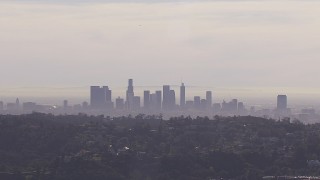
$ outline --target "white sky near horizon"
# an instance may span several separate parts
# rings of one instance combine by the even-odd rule
[[[160,86],[164,84],[178,85],[182,81],[188,85],[198,87],[191,90],[196,93],[202,86],[201,97],[205,94],[204,90],[212,90],[219,99],[241,97],[274,97],[278,94],[286,94],[297,99],[305,98],[316,102],[320,102],[320,80],[319,76],[320,54],[320,1],[285,0],[269,1],[260,0],[248,1],[214,1],[192,2],[185,1],[163,2],[114,2],[92,1],[88,3],[78,3],[70,0],[65,2],[20,0],[12,1],[1,0],[0,5],[0,98],[24,96],[35,97],[65,97],[88,97],[89,85],[107,85],[114,89],[121,89],[114,96],[123,94],[128,78],[133,78],[136,86]]]

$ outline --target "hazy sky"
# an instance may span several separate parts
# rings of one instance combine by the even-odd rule
[[[4,96],[11,91],[7,88],[20,87],[86,87],[90,85],[108,85],[112,87],[125,87],[129,78],[133,78],[136,85],[145,85],[180,84],[182,79],[187,85],[217,88],[251,88],[262,89],[266,87],[275,94],[290,91],[304,95],[314,94],[320,97],[320,28],[320,1],[304,0],[256,0],[252,1],[232,0],[202,1],[150,1],[142,0],[138,2],[130,0],[120,1],[86,0],[0,0],[0,59],[1,65],[0,96]]]

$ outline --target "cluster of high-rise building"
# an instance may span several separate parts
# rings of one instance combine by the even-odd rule
[[[126,98],[124,99],[120,97],[116,98],[115,103],[115,107],[112,101],[111,94],[111,90],[106,86],[101,87],[97,86],[91,86],[90,97],[90,103],[91,109],[95,109],[99,110],[106,109],[113,109],[133,111],[141,110],[148,111],[162,111],[186,110],[190,109],[202,111],[208,111],[212,109],[212,92],[207,90],[206,94],[206,98],[202,100],[200,96],[194,96],[194,100],[186,100],[186,88],[183,82],[180,87],[180,102],[181,103],[177,104],[177,96],[175,90],[171,89],[170,85],[163,85],[163,89],[152,92],[149,90],[145,90],[143,93],[143,101],[140,96],[135,96],[133,83],[133,79],[129,79],[126,94]],[[140,103],[143,102],[143,105]]]
[[[144,90],[141,97],[137,95],[142,93],[135,93],[133,80],[129,78],[127,89],[123,97],[112,98],[112,90],[107,86],[90,86],[90,101],[79,104],[69,104],[68,100],[64,100],[61,105],[40,105],[33,102],[26,102],[20,103],[18,97],[15,102],[4,103],[0,100],[0,114],[16,114],[29,113],[34,111],[39,112],[58,114],[71,114],[84,113],[97,115],[98,114],[104,114],[112,116],[135,114],[143,113],[144,114],[157,114],[161,113],[167,117],[184,115],[199,116],[205,116],[220,115],[224,116],[237,115],[248,115],[271,118],[275,118],[288,117],[300,119],[306,122],[316,122],[320,117],[313,108],[306,108],[299,111],[292,112],[288,106],[287,95],[277,95],[276,108],[264,108],[254,109],[257,107],[253,106],[247,109],[244,103],[234,99],[230,101],[224,101],[220,103],[213,101],[213,96],[212,91],[206,91],[204,97],[198,96],[187,96],[185,83],[181,83],[178,93],[176,87],[173,88],[169,85],[163,85],[161,89],[151,91],[149,90]]]
[[[274,109],[265,109],[255,110],[255,106],[248,109],[246,108],[244,103],[237,100],[239,99],[233,99],[229,102],[225,101],[221,103],[213,102],[213,98],[212,91],[206,91],[205,97],[195,96],[187,100],[186,87],[184,83],[182,83],[178,93],[168,85],[163,85],[162,90],[157,90],[153,92],[146,90],[143,91],[143,97],[137,96],[134,91],[133,80],[129,79],[127,88],[125,98],[117,97],[114,105],[111,94],[113,92],[106,86],[98,87],[100,86],[91,86],[91,92],[89,109],[95,111],[95,110],[106,111],[116,110],[118,112],[125,112],[130,113],[134,112],[139,113],[170,113],[174,115],[182,114],[187,115],[197,114],[198,115],[250,115],[274,118],[279,117],[289,117],[291,114],[291,110],[287,106],[287,95],[277,95],[277,107]],[[301,112],[298,116],[306,117],[306,113]],[[308,112],[310,111],[304,110],[304,112]]]

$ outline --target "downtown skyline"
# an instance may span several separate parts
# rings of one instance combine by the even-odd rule
[[[144,114],[149,115],[160,115],[167,119],[171,117],[184,116],[189,116],[193,117],[202,116],[212,117],[217,115],[220,116],[253,116],[267,118],[281,119],[285,118],[298,119],[306,123],[315,123],[320,116],[318,106],[308,106],[301,104],[295,104],[291,102],[291,97],[281,93],[273,97],[273,103],[266,106],[261,103],[253,104],[247,103],[247,100],[235,96],[221,100],[217,99],[214,91],[207,89],[204,91],[200,91],[196,94],[189,94],[190,87],[181,81],[181,86],[173,88],[169,85],[156,86],[151,89],[142,86],[143,90],[136,88],[133,79],[127,79],[127,87],[122,90],[126,93],[114,95],[112,86],[108,85],[94,85],[87,88],[87,98],[81,99],[81,102],[74,102],[71,97],[65,98],[58,103],[47,103],[45,104],[37,102],[35,98],[30,100],[16,98],[15,101],[4,101],[0,99],[0,114],[28,114],[34,112],[48,113],[57,115],[64,114],[74,114],[83,113],[89,115],[101,115],[113,117]]]

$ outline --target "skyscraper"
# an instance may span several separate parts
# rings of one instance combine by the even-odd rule
[[[1,100],[0,103],[0,111],[4,110],[4,104]]]
[[[232,101],[230,103],[230,107],[231,109],[230,110],[234,113],[238,111],[238,100],[236,99],[232,99]]]
[[[176,105],[176,101],[175,92],[174,90],[170,90],[169,102],[168,106],[170,110],[173,110],[174,109]]]
[[[212,92],[210,91],[206,91],[206,109],[211,109],[212,107]]]
[[[105,89],[106,99],[105,98],[106,102],[111,102],[112,100],[112,91],[107,87],[109,86],[104,86]]]
[[[144,108],[146,109],[150,109],[150,91],[144,91]]]
[[[135,110],[139,110],[141,106],[140,103],[141,103],[140,98],[140,96],[134,96],[133,99],[133,109]]]
[[[108,87],[107,85],[105,88],[106,97],[106,101],[105,99],[106,103],[106,108],[109,109],[113,109],[114,107],[114,103],[112,101],[112,92]]]
[[[128,81],[128,87],[126,93],[126,108],[130,110],[134,109],[133,108],[134,94],[133,81],[134,80],[130,79]]]
[[[185,107],[185,87],[183,82],[180,87],[180,107],[183,108]]]
[[[162,92],[161,91],[157,91],[155,92],[156,96],[156,110],[161,110],[162,104]]]
[[[200,109],[201,107],[201,100],[200,96],[194,96],[194,108],[196,109]]]
[[[149,108],[152,110],[157,110],[157,102],[158,104],[157,99],[157,94],[155,93],[151,93],[150,95]]]
[[[123,110],[124,108],[124,99],[123,99],[119,97],[116,99],[116,109]]]
[[[203,112],[204,111],[206,110],[208,103],[207,105],[207,100],[205,99],[201,99],[200,108]]]
[[[90,104],[91,108],[96,109],[101,109],[106,107],[108,103],[109,104],[112,104],[112,99],[111,92],[112,94],[111,90],[109,90],[108,86],[102,86],[104,87],[96,86],[91,86],[90,95]]]
[[[285,95],[278,95],[277,98],[277,110],[284,111],[282,110],[287,110],[287,96]]]
[[[163,97],[162,108],[165,110],[169,110],[170,106],[169,108],[170,100],[170,86],[168,85],[164,85],[163,88]]]

